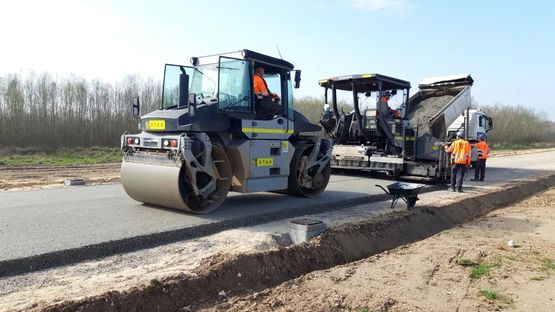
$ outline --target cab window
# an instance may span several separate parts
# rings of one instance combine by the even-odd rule
[[[221,57],[219,67],[218,98],[219,108],[223,110],[251,111],[251,91],[248,72],[248,64],[246,61],[242,60]]]

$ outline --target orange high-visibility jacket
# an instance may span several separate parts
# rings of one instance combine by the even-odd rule
[[[266,84],[264,80],[261,76],[257,75],[254,75],[253,80],[253,89],[255,94],[260,94],[258,93],[267,94],[269,93],[269,91]]]
[[[477,158],[480,159],[487,159],[489,155],[490,151],[490,149],[488,145],[485,141],[479,141],[479,142],[475,144],[478,154]]]
[[[462,139],[458,139],[449,146],[450,147],[445,150],[451,154],[452,163],[457,164],[471,164],[471,146],[466,140]]]

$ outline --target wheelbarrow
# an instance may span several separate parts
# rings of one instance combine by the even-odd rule
[[[397,182],[387,186],[387,190],[379,184],[374,186],[381,188],[384,192],[392,197],[391,210],[400,198],[407,204],[407,209],[414,208],[417,200],[419,200],[418,195],[420,191],[425,185],[420,184],[401,182]]]

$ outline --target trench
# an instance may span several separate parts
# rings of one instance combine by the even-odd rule
[[[206,261],[190,275],[183,274],[159,280],[153,280],[147,285],[138,286],[124,291],[113,291],[97,296],[75,301],[67,301],[51,306],[36,306],[33,310],[48,311],[183,311],[184,308],[194,310],[199,307],[208,306],[221,299],[219,294],[222,290],[229,296],[241,295],[275,286],[313,271],[326,269],[358,260],[407,244],[418,241],[524,199],[529,196],[555,186],[555,173],[525,181],[515,182],[507,185],[502,189],[466,198],[446,205],[430,206],[422,206],[412,210],[394,213],[330,229],[320,236],[304,243],[281,248],[271,251],[231,256],[221,255],[210,258]]]

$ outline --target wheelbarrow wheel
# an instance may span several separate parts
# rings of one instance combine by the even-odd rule
[[[407,209],[409,210],[415,207],[416,201],[419,200],[418,197],[408,197],[406,200],[407,205]]]

